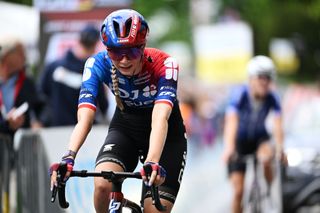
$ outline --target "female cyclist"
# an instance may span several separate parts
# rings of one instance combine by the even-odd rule
[[[142,15],[131,9],[116,10],[105,18],[101,28],[101,39],[107,50],[101,52],[87,60],[84,69],[82,86],[79,97],[78,121],[71,135],[67,153],[61,159],[68,164],[71,172],[77,152],[84,142],[92,126],[96,107],[96,100],[99,82],[104,82],[112,91],[116,98],[117,106],[105,141],[96,159],[96,170],[129,171],[133,171],[137,165],[139,157],[143,160],[144,164],[151,164],[153,169],[151,176],[147,178],[142,168],[141,172],[146,185],[158,184],[161,201],[167,208],[166,212],[170,212],[172,208],[178,193],[186,159],[187,147],[183,122],[180,112],[176,95],[178,75],[178,64],[172,57],[157,49],[145,47],[148,30],[148,25]],[[97,213],[105,212],[109,203],[108,195],[111,190],[111,184],[102,178],[94,178],[94,205]],[[147,192],[145,196],[144,212],[158,212],[152,204],[151,193]],[[51,185],[56,184],[56,172],[52,172]]]
[[[271,145],[270,138],[265,126],[265,120],[270,111],[274,111],[273,126],[273,137],[276,144],[276,151],[282,154],[283,144],[283,135],[280,103],[278,98],[272,90],[272,82],[275,77],[275,67],[271,59],[265,56],[256,56],[250,60],[247,68],[249,80],[248,85],[244,85],[239,88],[235,89],[229,102],[225,118],[224,138],[225,144],[225,149],[223,155],[223,159],[228,165],[228,170],[234,191],[232,208],[234,213],[241,213],[241,204],[244,186],[244,178],[246,166],[245,162],[235,156],[241,156],[249,154],[257,153],[258,160],[263,164],[265,173],[266,180],[270,184],[272,180],[272,170],[271,163],[274,156],[274,150]]]

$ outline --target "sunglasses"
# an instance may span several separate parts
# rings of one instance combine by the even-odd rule
[[[138,58],[142,56],[143,50],[142,46],[138,46],[140,47],[121,48],[107,48],[108,54],[111,59],[117,61],[119,61],[125,56],[130,59],[133,60]]]
[[[273,78],[269,75],[259,75],[257,76],[259,80],[265,80],[270,82],[272,79]]]

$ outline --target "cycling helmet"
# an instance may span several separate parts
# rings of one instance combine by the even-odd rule
[[[259,55],[254,57],[249,61],[247,68],[248,74],[249,77],[262,75],[266,75],[270,77],[272,79],[274,79],[276,75],[276,71],[275,66],[273,62],[270,58],[266,56]]]
[[[146,44],[146,37],[149,29],[147,23],[144,18],[141,14],[134,10],[128,9],[122,9],[113,12],[107,16],[102,25],[101,30],[101,39],[103,43],[107,48],[126,47],[130,47],[142,45]]]

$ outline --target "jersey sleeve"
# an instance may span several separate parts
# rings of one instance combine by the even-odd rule
[[[86,62],[84,68],[84,70],[82,78],[82,83],[80,91],[78,104],[78,108],[83,108],[81,107],[89,108],[95,111],[96,111],[98,93],[101,82],[101,81],[98,74],[101,69],[101,63],[99,63],[99,61],[97,57],[90,57]]]
[[[273,112],[277,115],[281,115],[282,110],[281,109],[280,97],[275,93],[271,93],[272,103],[272,108]]]
[[[226,110],[226,114],[234,113],[238,113],[240,109],[240,104],[242,96],[245,91],[245,87],[243,86],[237,86],[232,89],[230,94],[229,97],[227,106]]]
[[[155,104],[158,103],[164,103],[169,104],[172,108],[177,98],[177,84],[179,71],[179,67],[177,62],[175,58],[169,57],[164,60],[163,65],[160,69],[159,72],[158,90],[157,95],[155,99]]]

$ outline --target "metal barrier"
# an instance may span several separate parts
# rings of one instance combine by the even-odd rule
[[[44,128],[36,132],[26,129],[22,129],[17,131],[14,138],[15,162],[15,168],[12,173],[11,181],[17,186],[12,189],[10,204],[12,207],[13,212],[22,213],[58,213],[75,212],[79,213],[94,212],[92,199],[93,193],[93,179],[77,180],[69,180],[66,195],[72,205],[66,210],[60,208],[57,202],[51,203],[50,181],[48,171],[50,165],[54,162],[59,162],[63,153],[65,152],[69,137],[72,131],[73,127],[59,127],[55,128]],[[96,126],[91,132],[87,139],[91,142],[86,143],[79,152],[77,159],[76,169],[81,169],[85,168],[89,170],[93,170],[95,165],[95,158],[105,138],[107,128],[104,126]]]
[[[0,193],[0,208],[2,213],[9,213],[9,193],[10,173],[13,163],[12,165],[13,146],[13,142],[10,136],[6,135],[0,134]]]
[[[42,213],[44,212],[49,213],[53,213],[66,212],[57,206],[56,202],[54,205],[50,201],[51,192],[50,194],[49,184],[50,182],[48,172],[49,164],[46,152],[41,138],[38,134],[28,131],[22,131],[18,137],[15,137],[15,144],[18,144],[16,156],[17,165],[16,169],[17,185],[17,213]]]

